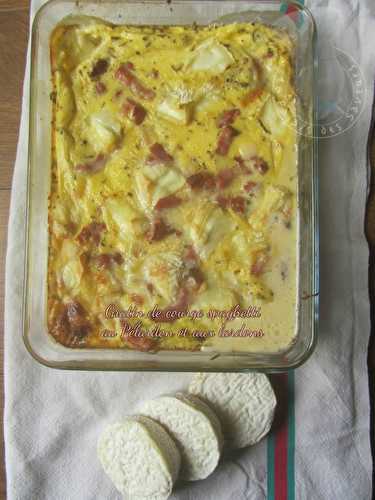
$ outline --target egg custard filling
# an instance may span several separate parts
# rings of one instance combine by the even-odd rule
[[[297,151],[295,93],[293,86],[293,43],[284,31],[258,23],[199,26],[115,26],[92,20],[81,24],[57,26],[51,38],[53,128],[52,137],[52,166],[49,214],[48,331],[58,343],[75,348],[121,348],[147,351],[212,349],[218,351],[276,352],[287,348],[296,336],[298,219],[297,214]]]

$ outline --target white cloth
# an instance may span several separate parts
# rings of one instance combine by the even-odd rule
[[[375,42],[375,3],[371,0],[311,0],[309,4],[316,18],[321,39],[331,38],[334,44],[352,55],[363,71],[369,95],[365,110],[355,127],[346,133],[322,142],[320,149],[321,262],[321,323],[318,347],[311,359],[296,371],[296,500],[346,500],[371,498],[371,461],[369,441],[369,404],[366,365],[367,346],[370,328],[367,280],[368,252],[363,232],[366,191],[366,143],[369,125],[374,70],[372,53]],[[186,374],[114,373],[91,373],[57,371],[38,365],[25,350],[21,336],[22,267],[24,247],[24,226],[28,115],[28,63],[24,87],[21,127],[13,183],[9,227],[6,278],[5,327],[5,432],[8,500],[77,500],[118,499],[119,495],[105,476],[96,458],[96,440],[103,426],[121,416],[132,412],[144,399],[185,387],[191,376]],[[263,442],[222,463],[214,474],[205,481],[179,487],[173,495],[173,499],[232,500],[245,499],[262,500],[267,492],[266,446]],[[335,72],[329,75],[329,84],[335,92],[340,87]],[[31,0],[31,18],[44,1]]]

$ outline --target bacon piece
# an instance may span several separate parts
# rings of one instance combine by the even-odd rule
[[[251,274],[257,277],[264,273],[265,269],[266,266],[269,260],[269,256],[266,253],[262,252],[257,252],[254,260],[251,267]]]
[[[231,198],[230,199],[230,205],[233,210],[239,213],[244,213],[246,208],[246,199],[241,196],[236,196]]]
[[[115,252],[112,256],[114,262],[119,265],[123,264],[124,260],[122,256],[119,252]]]
[[[223,189],[230,185],[233,179],[234,179],[235,173],[233,169],[231,168],[228,168],[221,170],[217,176],[217,185],[219,189]]]
[[[130,335],[125,337],[127,343],[131,346],[138,350],[146,352],[154,349],[157,343],[156,340],[148,337],[134,336]],[[121,328],[126,330],[130,326],[126,320],[120,319]]]
[[[131,294],[130,297],[131,299],[136,305],[141,306],[144,304],[144,297],[142,295],[138,294]]]
[[[242,196],[228,197],[221,196],[219,195],[216,199],[217,202],[221,208],[230,208],[235,211],[242,214],[245,212],[246,206],[246,200]]]
[[[215,176],[212,174],[208,172],[199,172],[195,174],[194,174],[187,178],[187,182],[193,190],[204,189],[212,189],[214,188],[216,183]]]
[[[179,292],[176,303],[175,302],[174,309],[177,310],[182,311],[187,309],[187,308],[189,304],[189,293],[186,287],[182,287]]]
[[[77,239],[79,243],[84,244],[90,241],[94,243],[95,245],[99,245],[101,237],[101,234],[106,228],[105,224],[101,223],[93,222],[83,228],[79,234],[78,233]]]
[[[159,241],[163,239],[167,236],[175,232],[172,228],[170,228],[161,218],[157,218],[152,221],[150,229],[147,234],[146,236],[149,241]]]
[[[246,174],[250,175],[252,172],[250,168],[248,167],[247,162],[241,157],[243,156],[237,156],[233,159],[235,160],[237,164],[239,169],[245,174]]]
[[[156,341],[153,339],[146,337],[141,337],[127,336],[126,339],[128,343],[138,350],[145,352],[150,351],[155,349],[156,345]]]
[[[191,301],[192,295],[198,291],[204,281],[204,276],[202,272],[195,262],[195,267],[191,268],[185,278],[181,286],[175,303],[161,311],[161,315],[153,319],[154,322],[173,322],[177,320],[177,317],[171,317],[173,312],[182,312],[186,311]]]
[[[216,199],[217,202],[221,208],[227,208],[229,205],[229,199],[230,198],[219,195]]]
[[[96,93],[100,95],[104,94],[107,90],[107,89],[106,85],[102,82],[98,81],[97,83],[96,81],[95,87]]]
[[[193,267],[190,271],[187,280],[188,285],[192,284],[193,290],[199,290],[199,289],[204,282],[205,281],[203,273],[199,267]]]
[[[134,85],[137,94],[141,97],[146,100],[152,100],[155,98],[156,94],[153,90],[148,88],[144,86],[137,80],[135,80]]]
[[[112,263],[112,259],[110,254],[102,254],[98,256],[94,258],[94,260],[98,268],[103,269],[109,269]]]
[[[154,91],[144,86],[134,74],[133,71],[135,66],[129,62],[120,66],[116,72],[115,77],[127,86],[133,93],[146,100],[152,100],[156,95]]]
[[[173,208],[178,206],[182,203],[182,199],[173,194],[159,199],[155,206],[155,210],[160,210],[168,208]]]
[[[172,162],[173,162],[173,158],[164,148],[160,143],[154,143],[150,148],[150,153],[146,160],[148,164],[168,164]]]
[[[83,339],[88,335],[91,329],[91,325],[87,319],[86,311],[78,301],[73,301],[64,305],[62,310],[57,318],[52,330],[52,334],[60,340],[65,345],[76,345],[82,343]]]
[[[145,108],[141,105],[135,101],[129,98],[128,98],[126,103],[124,104],[123,109],[124,114],[130,119],[137,125],[140,125],[144,120],[146,116],[147,112]]]
[[[157,317],[153,318],[153,321],[157,323],[162,322],[166,322],[168,323],[176,321],[179,318],[175,317],[170,317],[170,313],[175,311],[178,312],[182,312],[187,310],[189,303],[190,295],[188,289],[185,287],[181,287],[176,302],[172,305],[168,307],[161,311],[161,314]],[[169,317],[167,317],[167,313],[169,313]]]
[[[94,79],[100,76],[106,72],[108,68],[109,62],[105,59],[99,59],[94,65],[92,70],[90,74],[90,79]]]
[[[256,100],[262,95],[263,91],[263,89],[262,88],[258,88],[250,91],[245,95],[241,101],[241,105],[244,107],[248,106],[250,104]]]
[[[127,62],[122,66],[126,69],[131,71],[135,70],[135,67],[133,63],[129,61]]]
[[[68,303],[66,306],[66,310],[67,318],[69,322],[72,326],[78,327],[81,326],[83,321],[86,314],[84,309],[80,303],[76,301],[75,301]]]
[[[244,189],[247,193],[252,194],[254,194],[254,192],[257,186],[257,183],[252,181],[248,181],[244,186]]]
[[[133,75],[132,70],[134,70],[134,66],[132,63],[128,62],[119,67],[115,73],[115,77],[127,86],[131,86],[136,78],[134,74]]]
[[[69,324],[67,320],[66,314],[66,310],[64,308],[63,310],[56,318],[51,328],[51,332],[53,336],[57,338],[62,342],[65,344],[68,342],[69,338]]]
[[[102,170],[105,166],[108,160],[109,159],[102,154],[99,154],[96,158],[92,160],[82,164],[79,164],[75,166],[76,170],[82,173],[94,174]]]
[[[81,253],[79,257],[80,262],[83,267],[87,266],[90,260],[90,252],[85,251]]]
[[[232,124],[235,120],[240,114],[240,110],[237,108],[233,108],[222,113],[218,120],[217,125],[220,128],[222,128]]]
[[[238,135],[238,131],[231,126],[226,126],[221,129],[218,139],[218,143],[217,146],[216,153],[222,156],[226,156],[228,152],[231,144],[235,136]]]
[[[193,246],[192,245],[188,245],[186,248],[184,259],[187,262],[188,266],[191,262],[194,266],[198,260],[198,256]]]
[[[269,165],[268,164],[265,160],[261,158],[256,156],[251,158],[254,164],[254,167],[261,175],[265,175],[269,169]]]
[[[107,253],[101,254],[95,257],[95,259],[94,259],[96,263],[98,268],[103,269],[108,269],[114,264],[116,264],[121,265],[124,261],[123,257],[122,256],[119,252],[116,252],[112,254],[111,253]]]
[[[192,245],[185,246],[184,258],[184,262],[186,270],[186,286],[191,290],[198,290],[204,281],[204,276],[199,266],[199,258]]]

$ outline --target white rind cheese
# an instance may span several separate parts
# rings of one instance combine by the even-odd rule
[[[178,394],[174,397],[170,396],[164,396],[148,402],[143,406],[141,412],[157,421],[165,427],[174,439],[181,453],[181,477],[186,480],[194,481],[205,478],[213,472],[219,461],[223,444],[221,425],[216,415],[209,406],[199,399],[190,395]]]
[[[105,471],[119,491],[127,498],[134,500],[163,500],[168,498],[177,479],[180,466],[180,454],[174,442],[163,427],[149,418],[142,416],[133,416],[111,425],[100,436],[97,450],[99,459]]]
[[[209,374],[197,373],[190,384],[189,391],[205,400],[210,405],[221,420],[226,444],[231,448],[242,448],[257,443],[269,432],[273,420],[276,403],[276,398],[271,385],[266,375],[259,373],[238,374],[234,373],[219,373]]]

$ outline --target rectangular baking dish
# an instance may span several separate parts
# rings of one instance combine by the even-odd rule
[[[30,112],[26,247],[23,313],[23,339],[28,350],[35,359],[46,366],[64,369],[97,370],[213,371],[282,371],[300,366],[312,353],[316,340],[318,321],[318,192],[316,141],[314,137],[314,89],[316,29],[311,13],[299,4],[262,1],[183,0],[168,2],[158,0],[102,1],[53,0],[46,3],[35,16],[32,33]],[[201,24],[255,21],[285,28],[295,42],[295,84],[297,95],[298,137],[298,211],[299,237],[297,334],[294,341],[286,351],[272,353],[230,353],[167,351],[152,353],[121,349],[76,349],[64,347],[54,341],[47,331],[48,202],[51,162],[51,94],[49,41],[50,35],[57,23],[69,15],[94,16],[116,24],[176,25]]]

